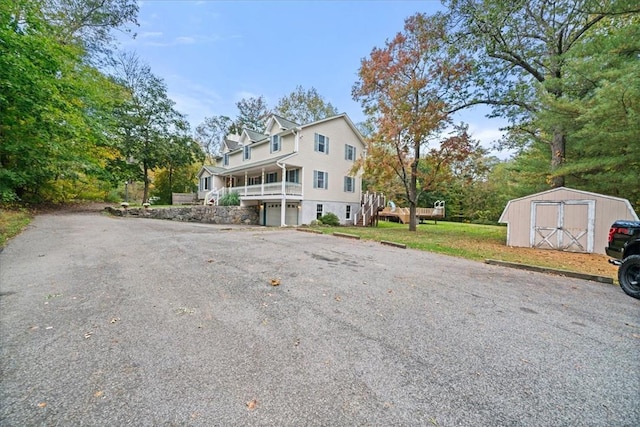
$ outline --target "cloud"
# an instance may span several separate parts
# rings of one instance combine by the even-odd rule
[[[143,32],[138,34],[138,37],[142,39],[143,38],[154,38],[163,36],[163,32],[159,32],[147,31],[148,32]]]

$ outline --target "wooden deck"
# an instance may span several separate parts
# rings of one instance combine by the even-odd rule
[[[416,208],[416,217],[421,223],[425,220],[433,220],[437,222],[438,219],[443,219],[445,215],[444,202],[436,202],[435,208]],[[378,213],[380,219],[398,221],[401,223],[406,224],[410,222],[410,208],[397,208],[393,209],[389,207],[386,207]]]

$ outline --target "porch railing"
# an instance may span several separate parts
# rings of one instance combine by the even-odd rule
[[[277,195],[282,195],[282,182],[275,182],[262,184],[220,188],[218,189],[214,189],[205,195],[204,204],[217,203],[218,199],[228,194],[236,191],[240,197],[272,196]],[[302,185],[298,183],[285,182],[285,195],[302,196]]]

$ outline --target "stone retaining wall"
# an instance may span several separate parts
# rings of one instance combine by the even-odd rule
[[[242,207],[236,206],[192,206],[190,207],[147,208],[139,207],[126,209],[110,207],[104,208],[110,213],[117,216],[135,217],[139,217],[190,222],[196,222],[216,224],[234,224],[259,225],[259,208],[255,206]]]

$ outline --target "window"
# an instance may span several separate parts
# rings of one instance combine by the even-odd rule
[[[355,161],[356,157],[356,147],[355,147],[351,145],[345,144],[345,160],[351,161]]]
[[[355,180],[353,177],[345,176],[344,179],[344,191],[347,192],[355,192]]]
[[[272,173],[267,173],[266,176],[265,182],[268,183],[273,183],[277,182],[278,178],[277,172],[270,172]]]
[[[300,169],[294,169],[292,170],[288,170],[286,174],[286,182],[296,183],[300,183],[300,180],[299,175]]]
[[[272,135],[271,138],[271,153],[280,151],[280,136],[278,135]]]
[[[314,169],[314,188],[327,189],[328,187],[328,174],[327,172],[319,171],[315,171]]]
[[[317,204],[316,207],[316,219],[320,219],[323,215],[323,205],[321,204]]]
[[[351,205],[347,205],[346,208],[346,214],[345,218],[348,220],[351,219]]]
[[[229,153],[225,153],[223,156],[223,164],[224,166],[228,166],[229,164]]]
[[[245,145],[243,148],[243,160],[249,160],[251,157],[251,148],[249,145]]]
[[[316,133],[315,132],[314,139],[315,145],[314,147],[315,151],[327,154],[329,153],[329,138],[323,135]]]
[[[262,181],[262,177],[260,176],[256,176],[252,177],[249,177],[248,180],[248,185],[260,185]]]
[[[201,190],[210,190],[211,177],[205,177],[201,179]]]

